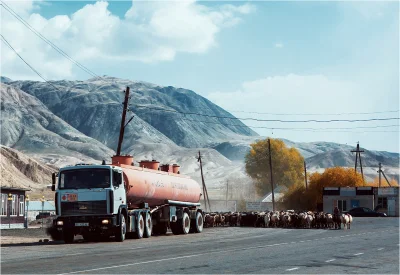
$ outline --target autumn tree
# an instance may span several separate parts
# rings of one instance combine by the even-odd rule
[[[304,159],[296,148],[287,148],[283,141],[276,139],[271,139],[272,170],[273,170],[274,187],[280,186],[284,186],[288,187],[292,185],[297,185],[304,181],[303,169]],[[246,172],[254,181],[257,193],[262,196],[271,191],[269,158],[268,139],[260,140],[252,144],[249,152],[245,158],[245,166]]]
[[[283,200],[285,207],[304,210],[315,210],[318,203],[322,203],[322,195],[324,187],[349,187],[364,186],[363,178],[360,173],[354,171],[354,169],[341,167],[334,167],[332,168],[328,168],[321,174],[316,172],[311,174],[309,177],[308,185],[308,189],[306,190],[303,184],[299,186],[295,186],[289,189],[284,195]]]
[[[379,187],[379,176],[375,177],[373,181],[367,183],[368,186]],[[394,187],[392,186],[398,187],[399,185],[398,181],[396,179],[392,178],[389,180],[390,186]],[[382,175],[381,182],[381,187],[389,187],[389,185]]]

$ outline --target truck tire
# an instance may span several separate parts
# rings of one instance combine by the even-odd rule
[[[64,242],[67,244],[73,243],[74,241],[74,233],[72,232],[64,232],[63,237]]]
[[[170,224],[170,228],[172,232],[174,235],[178,235],[181,234],[181,226],[180,226],[182,222],[182,219],[179,219],[175,222],[171,222]]]
[[[123,242],[125,240],[126,230],[126,222],[125,217],[121,212],[120,215],[120,224],[117,228],[116,239],[118,242]]]
[[[189,215],[185,212],[184,211],[182,219],[178,220],[179,222],[180,220],[180,228],[181,234],[188,234],[190,230],[190,226],[191,222]]]
[[[143,214],[142,216],[139,212],[136,226],[136,230],[134,236],[137,239],[141,239],[143,237],[144,233],[144,229],[145,225],[143,217]]]
[[[143,238],[147,238],[151,237],[153,228],[152,219],[151,214],[147,212],[145,215],[145,225]]]
[[[194,222],[194,232],[197,233],[201,233],[203,230],[204,223],[202,222],[204,221],[203,216],[201,212],[197,212],[196,214],[196,218]]]

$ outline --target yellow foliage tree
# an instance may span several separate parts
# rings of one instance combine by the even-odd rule
[[[276,139],[271,139],[272,171],[273,169],[274,186],[284,186],[289,187],[293,185],[297,185],[304,181],[303,168],[304,159],[296,148],[287,148],[283,141]],[[268,146],[268,139],[260,140],[252,144],[249,153],[245,156],[246,172],[254,181],[257,193],[260,195],[264,195],[271,191],[270,178],[269,153]]]
[[[316,210],[317,204],[322,203],[322,195],[324,187],[351,187],[362,186],[364,185],[362,177],[360,173],[356,173],[352,168],[334,167],[332,168],[328,168],[321,174],[316,172],[309,176],[308,189],[305,190],[304,184],[290,188],[285,194],[283,198],[284,205],[288,208],[302,210]]]
[[[379,187],[379,177],[377,176],[372,182],[368,182],[367,184],[368,186]],[[392,178],[389,180],[390,186],[399,186],[399,184],[396,179]],[[381,183],[381,187],[389,187],[389,185],[383,177],[382,176]]]

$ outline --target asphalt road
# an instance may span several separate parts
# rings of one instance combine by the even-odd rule
[[[1,273],[57,274],[75,273],[108,274],[138,273],[147,274],[165,273],[186,274],[247,274],[251,273],[274,274],[282,273],[289,274],[295,273],[306,274],[346,274],[350,273],[399,274],[399,218],[354,218],[351,230],[345,230],[248,228],[233,227],[205,229],[202,234],[191,234],[184,236],[169,235],[137,240],[127,240],[122,243],[115,242],[91,243],[79,242],[72,244],[52,244],[44,245],[32,244],[1,246]]]

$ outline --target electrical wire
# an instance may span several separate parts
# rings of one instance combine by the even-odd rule
[[[283,116],[331,116],[338,115],[336,116],[346,115],[361,115],[374,114],[393,113],[398,113],[400,110],[378,111],[380,112],[362,112],[356,113],[358,112],[350,113],[326,113],[328,114],[322,113],[272,113],[258,112],[234,110],[230,110],[226,109],[227,111],[232,112],[236,112],[254,114],[270,115]]]
[[[35,29],[27,22],[20,16],[14,11],[5,3],[2,1],[0,1],[1,2],[1,6],[6,10],[18,20],[26,27],[41,39],[49,45],[55,50],[73,63],[81,69],[92,76],[93,77],[98,78],[102,78],[96,74],[86,67],[71,57],[64,51],[58,47],[45,37],[39,32]]]
[[[44,77],[34,68],[26,61],[22,58],[22,56],[18,54],[18,53],[11,45],[7,40],[1,33],[0,35],[2,40],[10,49],[14,51],[14,52],[25,64],[41,78],[47,83],[56,89],[56,90],[60,91],[62,91],[50,82]]]
[[[320,120],[313,119],[305,120],[291,120],[269,119],[246,118],[220,116],[204,114],[192,112],[183,112],[156,107],[152,107],[141,105],[134,105],[136,106],[129,105],[136,108],[144,108],[153,110],[157,110],[167,112],[178,113],[186,115],[194,115],[213,118],[227,119],[242,120],[248,120],[264,122],[269,122],[292,123],[307,123],[311,122],[320,123],[345,122],[361,122],[382,121],[395,120],[399,120],[399,117],[384,118],[380,118],[358,119],[342,119]]]

